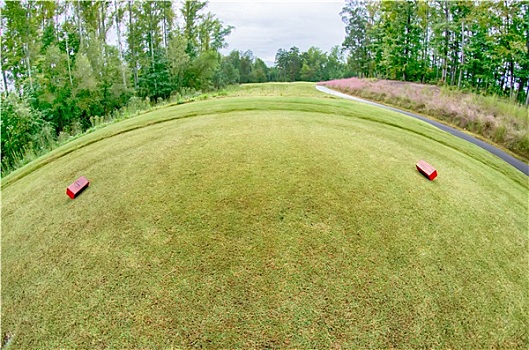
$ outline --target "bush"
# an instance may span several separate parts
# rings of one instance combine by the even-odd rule
[[[52,125],[45,121],[41,112],[32,108],[27,100],[19,97],[14,94],[8,96],[2,95],[1,98],[2,111],[1,120],[1,167],[2,175],[28,162],[35,157],[45,151],[52,148],[55,141]]]

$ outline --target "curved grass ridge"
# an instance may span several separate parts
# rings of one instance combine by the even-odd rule
[[[524,175],[477,147],[404,116],[338,99],[285,96],[247,96],[255,93],[295,95],[314,94],[312,85],[251,86],[235,93],[248,95],[205,101],[153,112],[100,130],[81,139],[60,150],[55,159],[13,181],[2,190],[2,331],[11,341],[9,348],[527,348],[527,321],[527,195],[529,188]],[[63,193],[67,184],[81,174],[91,180],[91,186],[73,202]],[[439,177],[430,183],[415,170],[415,162],[423,157],[439,168]]]
[[[220,99],[223,103],[218,103],[219,99],[173,106],[163,110],[167,115],[159,117],[156,112],[151,116],[144,117],[140,116],[106,127],[97,133],[93,133],[65,145],[36,160],[2,179],[1,188],[5,188],[11,183],[23,177],[49,163],[74,151],[105,139],[141,128],[177,119],[239,111],[280,110],[317,111],[322,113],[341,114],[350,117],[359,118],[389,125],[411,131],[436,141],[470,155],[467,147],[462,147],[451,137],[447,137],[444,132],[436,132],[429,128],[425,130],[422,124],[402,122],[397,118],[393,120],[386,117],[379,117],[375,109],[366,114],[355,112],[345,103],[326,99],[316,100],[312,98],[270,97],[259,97],[259,101],[253,101],[254,97],[238,97],[236,101],[227,102]],[[505,168],[504,164],[492,161],[492,157],[486,157],[476,154],[472,151],[472,156],[497,170],[503,172]],[[527,183],[526,179],[518,179],[522,183]],[[391,111],[386,115],[392,115]]]

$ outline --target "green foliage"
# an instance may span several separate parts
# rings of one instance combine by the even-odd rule
[[[187,86],[196,90],[200,90],[207,91],[213,88],[213,79],[219,63],[219,54],[215,51],[207,51],[199,53],[201,54],[194,60],[192,62],[185,72],[185,76],[186,86]]]
[[[460,88],[473,87],[481,91],[503,95],[522,103],[529,104],[529,59],[527,38],[529,34],[529,3],[525,1],[409,1],[388,1],[384,0],[368,1],[348,0],[341,13],[342,19],[346,25],[346,37],[342,45],[348,53],[348,75],[446,84]]]
[[[275,59],[276,66],[278,70],[279,76],[279,81],[287,81],[291,82],[300,80],[301,70],[303,63],[301,59],[300,52],[299,48],[294,46],[288,51],[281,49],[277,51]]]
[[[368,49],[369,45],[367,12],[365,2],[361,1],[349,1],[348,6],[344,7],[341,13],[342,20],[346,25],[346,29],[347,35],[343,43],[343,47],[349,51],[350,55],[354,59],[349,62],[348,68],[354,72],[364,72],[367,68],[368,61],[370,60]]]
[[[170,77],[173,89],[177,91],[181,89],[185,86],[184,75],[185,71],[189,64],[190,60],[190,56],[186,52],[186,41],[184,36],[180,34],[176,35],[173,35],[169,41],[167,52],[167,56],[169,72]]]
[[[329,54],[316,47],[311,47],[305,52],[301,52],[297,47],[293,47],[288,51],[280,48],[277,52],[275,58],[275,66],[267,70],[268,81],[292,82],[293,81],[321,81],[340,78],[346,74],[346,69],[342,52],[339,46],[334,46]],[[257,79],[252,82],[259,82]]]
[[[91,110],[94,109],[94,103],[98,103],[100,99],[99,95],[100,91],[98,87],[98,78],[88,58],[85,54],[79,54],[76,59],[76,64],[71,76],[75,79],[76,84],[73,88],[72,92],[75,103],[75,107],[77,108],[77,112],[83,115],[92,115]]]
[[[198,22],[200,18],[199,12],[206,7],[207,3],[206,1],[195,1],[185,0],[182,7],[181,12],[184,22],[183,34],[185,38],[186,42],[186,48],[185,52],[193,59],[198,55],[199,51],[199,34],[200,30]]]
[[[218,51],[226,46],[226,38],[234,28],[225,24],[208,11],[206,1],[183,1],[177,10],[182,23],[180,27],[176,22],[177,14],[171,1],[113,1],[38,2],[26,0],[19,2],[9,1],[0,3],[2,18],[2,72],[3,86],[7,88],[3,97],[14,94],[27,102],[45,123],[35,128],[30,128],[28,132],[37,138],[40,128],[51,130],[52,137],[62,143],[81,133],[117,116],[133,114],[149,107],[137,105],[137,101],[151,103],[172,100],[175,96],[178,102],[191,91],[209,92],[232,84],[306,80],[315,81],[341,77],[345,74],[342,53],[336,46],[330,55],[312,46],[306,53],[293,46],[289,51],[279,49],[275,67],[268,67],[262,59],[255,57],[251,51],[233,51],[224,58]],[[31,139],[21,136],[16,150],[8,150],[10,157],[27,158],[24,149],[32,150]],[[116,33],[117,45],[109,45],[109,32]],[[9,169],[20,163],[9,160]]]
[[[240,55],[240,59],[238,63],[234,57],[234,63],[238,66],[240,74],[240,83],[248,83],[252,82],[252,67],[254,59],[253,52],[248,50]]]
[[[319,49],[315,47],[311,47],[308,51],[301,54],[302,61],[303,61],[300,73],[301,80],[308,81],[321,81],[326,80],[325,67],[327,60],[327,55]]]
[[[27,160],[28,155],[37,153],[50,148],[54,142],[54,133],[50,124],[45,121],[41,112],[31,107],[28,100],[17,97],[14,93],[6,97],[2,95],[1,100],[2,111],[1,118],[1,164],[2,172],[4,172],[21,165]]]
[[[222,57],[219,69],[215,72],[214,81],[214,85],[217,89],[236,84],[240,81],[240,73],[235,67],[231,60],[227,57]]]
[[[254,56],[252,51],[248,50],[244,52],[233,50],[229,55],[222,60],[221,67],[222,74],[226,75],[225,79],[231,84],[240,83],[260,83],[274,80],[270,78],[270,69],[262,59]]]
[[[266,65],[264,61],[259,58],[255,58],[255,60],[252,66],[251,81],[252,82],[258,83],[262,83],[268,81],[267,75],[268,71],[268,67]]]

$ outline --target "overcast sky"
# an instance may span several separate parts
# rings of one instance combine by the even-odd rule
[[[255,1],[251,0],[245,1],[209,0],[208,10],[227,25],[236,27],[227,38],[228,48],[221,51],[226,54],[233,50],[238,50],[242,51],[251,50],[255,56],[261,58],[269,65],[273,65],[276,52],[280,48],[287,50],[296,45],[301,51],[305,51],[313,45],[328,53],[333,46],[342,44],[345,36],[345,26],[341,20],[340,12],[346,1],[330,0],[310,1]]]

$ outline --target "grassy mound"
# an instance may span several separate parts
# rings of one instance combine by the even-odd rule
[[[527,236],[527,177],[478,147],[455,138],[421,122],[387,111],[325,96],[308,84],[249,85],[229,96],[161,109],[93,132],[16,171],[2,181],[2,336],[12,337],[9,348],[292,348],[523,348],[527,346]],[[67,185],[82,174],[91,181],[90,187],[73,202],[64,194]],[[439,177],[431,183],[414,170],[418,159],[425,159],[438,168]]]

